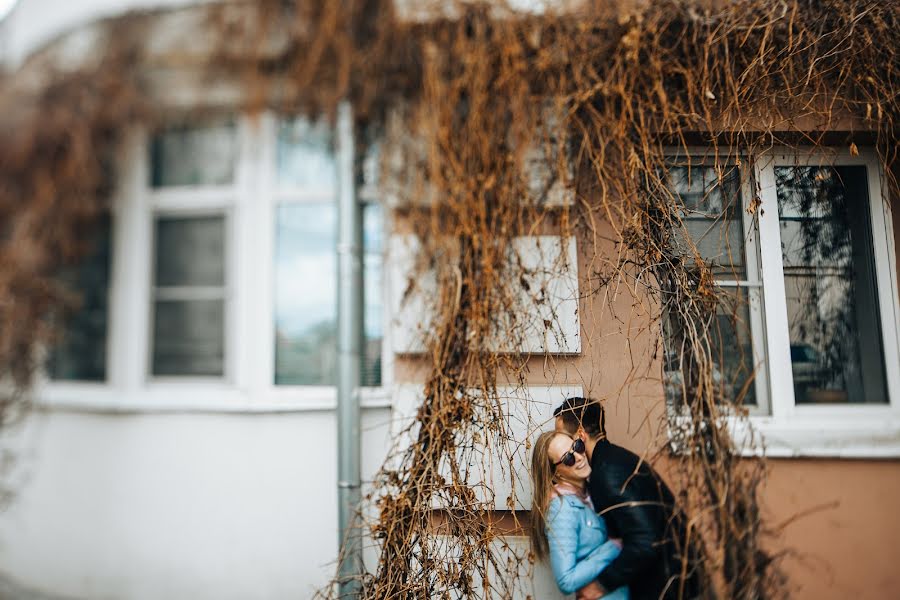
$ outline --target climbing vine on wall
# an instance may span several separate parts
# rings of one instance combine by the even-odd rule
[[[689,158],[677,168],[707,168],[723,190],[731,177],[746,177],[753,159],[774,146],[876,146],[894,198],[898,108],[898,8],[894,2],[783,0],[601,2],[523,12],[500,2],[415,5],[380,0],[299,2],[270,0],[193,9],[207,42],[191,64],[207,76],[237,82],[242,108],[332,114],[341,98],[352,101],[359,128],[382,145],[382,187],[390,190],[392,219],[417,238],[421,251],[412,285],[433,278],[421,362],[426,368],[423,399],[373,482],[359,519],[377,553],[361,583],[366,598],[506,597],[529,592],[517,556],[496,516],[497,502],[512,510],[526,498],[494,498],[485,482],[496,465],[515,478],[510,439],[514,435],[499,387],[524,388],[531,362],[524,353],[522,298],[540,304],[548,298],[511,243],[517,237],[547,233],[577,240],[587,268],[579,277],[581,299],[628,295],[643,332],[658,339],[649,352],[632,356],[629,385],[655,378],[669,406],[655,415],[673,420],[646,460],[676,450],[666,468],[689,526],[680,546],[697,548],[685,570],[701,566],[708,596],[772,599],[786,594],[773,557],[764,550],[759,493],[766,476],[759,439],[736,442],[725,416],[746,417],[744,401],[752,386],[752,368],[724,393],[715,336],[722,317],[738,320],[740,308],[716,286],[714,272],[686,233],[684,197],[672,191],[673,151]],[[161,66],[145,44],[154,14],[137,14],[107,23],[102,51],[83,67],[57,72],[38,59],[3,81],[0,156],[0,331],[0,367],[9,384],[1,405],[7,417],[23,404],[43,346],[53,342],[56,316],[72,303],[54,277],[60,265],[84,255],[86,231],[106,206],[113,183],[115,150],[127,127],[164,118],[148,90],[147,70]],[[620,314],[592,315],[622,323],[620,336],[635,335],[631,320]],[[546,356],[545,368],[552,372],[565,359]],[[758,203],[753,198],[744,218],[753,221]],[[547,171],[535,182],[535,156]]]

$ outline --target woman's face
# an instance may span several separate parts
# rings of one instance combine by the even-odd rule
[[[584,453],[573,452],[575,462],[572,466],[568,466],[564,463],[560,463],[564,455],[572,450],[574,439],[568,435],[560,433],[554,436],[548,446],[548,455],[552,463],[559,463],[555,468],[555,474],[562,479],[581,482],[587,479],[591,472],[591,468],[586,456]]]

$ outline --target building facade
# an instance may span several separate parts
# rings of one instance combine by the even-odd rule
[[[338,548],[335,358],[337,171],[341,152],[328,121],[264,112],[250,116],[229,110],[236,93],[228,84],[207,86],[177,72],[159,80],[160,100],[171,106],[172,120],[159,128],[130,130],[120,154],[114,203],[92,256],[65,276],[87,294],[64,344],[51,352],[34,390],[36,410],[2,441],[15,458],[8,478],[15,495],[0,517],[0,573],[20,589],[69,598],[307,598],[332,579]],[[691,215],[688,227],[700,249],[718,257],[728,245],[730,274],[719,282],[746,305],[746,318],[723,335],[722,378],[754,364],[752,422],[764,436],[770,471],[763,498],[765,517],[782,532],[771,549],[782,552],[792,598],[893,598],[900,579],[893,566],[900,526],[894,512],[900,500],[900,308],[898,300],[900,208],[887,194],[883,168],[872,148],[833,148],[800,154],[776,148],[742,170],[729,192],[701,167],[672,173],[671,190],[685,199],[719,193],[720,207]],[[628,299],[582,295],[593,261],[588,240],[539,235],[515,239],[520,255],[531,258],[552,298],[552,319],[533,306],[523,310],[534,319],[528,350],[554,356],[563,367],[551,375],[532,357],[526,395],[509,389],[511,407],[528,402],[522,437],[549,426],[552,408],[568,395],[606,397],[610,439],[642,454],[659,436],[657,416],[678,370],[663,356],[657,364],[666,376],[628,387],[630,353],[651,353],[660,332],[645,328],[629,338],[618,335],[608,311],[631,309]],[[365,336],[361,439],[363,480],[371,480],[420,397],[423,380],[417,337],[427,317],[405,289],[416,242],[395,222],[379,188],[375,155],[362,157],[358,194],[364,214]],[[37,56],[90,56],[94,28],[104,19],[135,9],[175,7],[179,2],[100,0],[68,5],[42,0],[22,0],[0,27],[7,64],[13,69]],[[533,598],[559,597],[547,568],[539,565],[533,575]],[[825,386],[820,357],[831,351],[844,366],[839,384]],[[186,13],[160,14],[160,31],[189,26]],[[827,250],[802,243],[811,228],[834,242]],[[217,107],[198,118],[185,108],[200,96]],[[803,204],[804,188],[827,200],[814,215]],[[753,215],[750,180],[758,186],[762,210]],[[509,496],[500,473],[492,483],[498,498]],[[852,325],[838,334],[821,325],[837,321]],[[516,509],[527,510],[528,489],[521,488]],[[524,474],[529,460],[522,450],[516,467]],[[814,292],[815,312],[805,301]]]

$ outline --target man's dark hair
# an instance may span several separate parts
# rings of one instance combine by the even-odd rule
[[[596,399],[580,397],[569,397],[561,405],[555,408],[552,416],[562,418],[565,428],[573,433],[581,426],[590,437],[606,435],[605,424],[605,412],[600,402]]]

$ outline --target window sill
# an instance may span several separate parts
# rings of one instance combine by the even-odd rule
[[[861,409],[854,407],[838,407],[856,410],[838,411],[829,415],[821,414],[799,414],[779,419],[768,417],[751,417],[751,423],[763,438],[766,456],[774,458],[854,458],[867,459],[900,458],[900,414],[885,407],[876,409],[876,414],[862,414]]]
[[[331,411],[337,408],[337,389],[329,386],[291,387],[271,387],[256,393],[224,384],[185,383],[181,384],[165,383],[152,383],[143,388],[132,390],[124,390],[108,385],[84,383],[60,383],[46,384],[35,388],[33,394],[35,406],[43,409],[95,413],[197,413],[254,414],[317,411]],[[389,408],[391,404],[390,388],[363,388],[361,395],[361,408]]]
[[[900,458],[900,413],[887,406],[871,407],[844,406],[840,407],[815,407],[815,411],[803,406],[792,415],[780,417],[750,415],[749,421],[736,418],[727,418],[734,441],[741,455],[747,457],[764,455],[770,458],[836,458],[859,459],[889,459]],[[675,437],[677,428],[690,426],[690,419],[680,415],[669,426],[670,436]],[[673,453],[679,454],[683,451],[674,439],[670,446]]]

